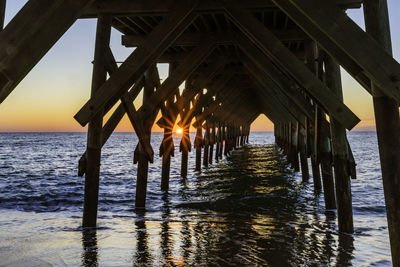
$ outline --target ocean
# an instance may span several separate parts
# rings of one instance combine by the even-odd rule
[[[83,202],[84,178],[77,176],[77,163],[86,146],[86,133],[0,133],[0,266],[257,266],[391,266],[390,249],[376,135],[374,132],[354,132],[348,134],[357,165],[358,179],[352,181],[353,206],[355,233],[351,235],[338,233],[335,210],[325,210],[323,194],[314,194],[312,180],[302,183],[301,174],[291,171],[285,158],[275,149],[273,133],[252,132],[250,136],[250,144],[232,152],[229,156],[199,173],[194,172],[194,148],[189,156],[189,171],[187,179],[180,178],[179,136],[174,136],[176,149],[171,164],[171,176],[169,193],[160,191],[161,159],[157,154],[162,137],[161,133],[152,133],[155,162],[150,164],[146,210],[139,212],[134,210],[136,167],[133,163],[133,154],[137,141],[135,133],[114,133],[103,149],[101,171],[98,222],[98,229],[81,229]]]

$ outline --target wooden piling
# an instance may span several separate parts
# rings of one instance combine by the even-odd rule
[[[221,143],[221,127],[219,122],[217,127],[216,142],[215,157],[215,161],[218,162],[219,160],[219,154]]]
[[[348,171],[348,151],[346,131],[344,127],[338,121],[333,118],[330,120],[332,141],[333,159],[335,172],[336,194],[339,230],[343,232],[353,233],[354,229],[353,225],[352,202],[351,192],[350,175]],[[339,99],[343,100],[342,86],[341,83],[340,68],[338,64],[334,62],[332,58],[327,55],[325,59],[326,79],[327,86],[337,95]]]
[[[163,191],[167,191],[169,187],[170,171],[170,165],[171,159],[170,152],[166,151],[163,151],[162,156],[162,162],[161,185],[161,190]],[[170,136],[166,138],[172,138],[168,133],[165,135]],[[166,148],[164,149],[168,149],[168,144],[166,144]]]
[[[216,131],[215,124],[213,123],[211,123],[211,131],[209,143],[209,164],[212,164],[213,162],[213,155],[214,145],[216,142]]]
[[[162,164],[161,169],[162,167],[161,178],[161,191],[167,191],[169,187],[170,173],[171,157],[174,156],[174,144],[172,136],[173,129],[177,115],[171,108],[174,103],[174,95],[172,94],[167,100],[164,109],[162,109],[163,117],[166,125],[164,125],[164,135],[160,149],[160,155],[162,158]],[[177,68],[177,63],[173,62],[169,64],[169,77],[171,77]],[[176,91],[179,89],[175,89]]]
[[[135,194],[135,206],[137,209],[141,209],[145,207],[146,202],[147,186],[148,175],[149,161],[145,152],[140,142],[139,142],[137,146],[135,151],[134,162],[138,164],[137,169],[136,196]]]
[[[231,141],[231,128],[229,124],[227,125],[226,126],[225,140],[224,155],[227,156],[229,151],[230,151]]]
[[[315,107],[315,116],[313,128],[313,136],[312,134],[313,139],[312,144],[313,142],[312,150],[311,159],[312,173],[313,175],[314,189],[317,193],[321,190],[322,186],[320,173],[318,153],[319,149],[318,145],[319,141],[319,127],[318,108],[316,104]]]
[[[400,133],[399,102],[381,93],[382,89],[372,83],[372,88],[375,116],[383,183],[386,206],[388,225],[392,256],[392,260],[393,266],[400,266],[400,169]],[[387,0],[364,0],[364,14],[366,27],[366,31],[384,48],[389,55],[392,55],[392,50],[388,12],[387,4]],[[399,80],[399,77],[393,77],[393,80]]]
[[[203,166],[207,168],[209,163],[209,158],[208,160],[209,154],[209,146],[210,134],[210,130],[208,121],[206,121],[205,126],[205,132],[203,142],[204,149],[203,158]]]
[[[321,128],[321,135],[319,139],[319,147],[318,145],[319,150],[321,165],[321,172],[324,195],[325,207],[327,209],[335,209],[336,207],[335,194],[335,190],[333,174],[332,165],[332,157],[330,144],[330,140],[328,134],[330,134],[326,132]],[[318,110],[319,121],[321,122],[325,119],[322,111]]]
[[[102,132],[103,112],[101,111],[89,122],[87,140],[86,161],[85,182],[84,210],[83,211],[83,227],[96,227],[98,203],[99,185],[100,165],[102,141]],[[105,64],[105,52],[109,45],[111,32],[111,23],[112,17],[108,15],[103,15],[98,18],[96,34],[96,40],[94,60],[92,82],[91,95],[95,96],[102,84],[106,81],[107,75]]]
[[[296,172],[299,172],[300,170],[298,152],[298,131],[299,131],[296,125],[292,125],[291,128],[291,150],[291,155],[293,163],[293,167]]]
[[[189,132],[190,128],[190,125],[185,125],[183,128],[181,144],[180,145],[180,152],[182,153],[181,164],[181,175],[184,179],[185,178],[187,177],[188,169],[188,154],[190,150],[191,152],[191,144]]]
[[[221,132],[221,140],[219,152],[218,155],[219,153],[219,158],[222,159],[223,157],[224,143],[226,147],[226,137],[225,124],[221,124],[220,128]]]
[[[307,144],[306,140],[306,136],[305,132],[308,131],[302,127],[301,127],[299,122],[297,122],[297,126],[299,129],[298,136],[299,134],[299,144],[300,156],[300,160],[302,176],[302,180],[304,181],[308,181],[309,179],[309,172],[307,156],[306,152],[307,148],[306,146]],[[303,115],[303,120],[306,126],[306,120],[304,116]]]
[[[194,144],[196,151],[195,171],[201,171],[201,155],[202,151],[201,151],[203,146],[202,129],[200,125],[196,130],[196,134]]]
[[[151,140],[151,130],[157,111],[153,110],[149,110],[145,115],[138,123],[140,123],[143,129],[139,132],[136,132],[139,138],[139,142],[135,150],[134,157],[134,164],[138,163],[137,170],[136,195],[135,196],[135,209],[141,209],[145,208],[146,200],[149,162],[153,160],[150,156],[148,151],[146,150],[145,146],[151,149],[150,138]],[[154,66],[145,72],[145,81],[143,91],[143,103],[146,104],[150,100],[154,93],[154,82],[152,72],[156,70],[156,66]]]
[[[171,124],[164,128],[164,135],[160,149],[160,156],[162,157],[162,161],[161,186],[161,190],[166,191],[167,191],[169,187],[170,171],[171,158],[174,154],[174,145],[172,137],[172,127],[173,127],[172,123],[169,123]]]

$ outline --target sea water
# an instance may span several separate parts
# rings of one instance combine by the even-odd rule
[[[114,133],[103,149],[99,198],[98,229],[81,229],[84,189],[84,178],[77,176],[77,163],[85,149],[86,133],[0,133],[0,266],[238,266],[391,266],[390,250],[376,136],[375,132],[356,132],[347,134],[357,163],[358,179],[352,181],[353,206],[355,233],[351,235],[338,233],[335,210],[325,210],[323,196],[314,192],[311,177],[309,182],[302,182],[301,175],[292,171],[285,158],[273,145],[273,133],[251,133],[249,145],[234,151],[226,158],[203,169],[201,173],[194,172],[194,150],[189,155],[189,171],[187,179],[180,178],[179,135],[175,135],[175,156],[172,160],[170,186],[168,193],[160,191],[161,160],[157,153],[162,137],[160,133],[152,133],[152,141],[155,152],[155,161],[149,168],[146,211],[134,211],[136,167],[133,163],[133,152],[138,141],[133,133]]]

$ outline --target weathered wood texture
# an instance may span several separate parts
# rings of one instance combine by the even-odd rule
[[[101,109],[89,123],[88,129],[86,157],[85,175],[85,190],[83,216],[83,227],[96,227],[99,189],[100,163],[102,143],[102,134],[103,112]],[[105,52],[109,45],[111,33],[111,16],[100,16],[98,19],[96,37],[92,82],[91,94],[92,96],[96,95],[100,87],[105,81],[107,77],[107,71],[105,67]]]
[[[329,91],[323,83],[316,78],[314,74],[310,72],[302,62],[295,56],[262,24],[249,12],[244,11],[240,7],[240,5],[228,5],[226,9],[229,16],[235,23],[240,30],[265,53],[275,59],[276,63],[291,74],[318,102],[320,102],[327,111],[349,129],[351,129],[360,121],[344,104],[340,102],[334,94],[322,92],[321,87]]]
[[[345,128],[336,120],[332,118],[330,123],[331,129],[333,162],[335,171],[336,198],[338,213],[339,230],[348,233],[353,233],[354,229],[353,225],[352,202],[350,176],[348,165],[349,156],[346,132]],[[325,61],[326,79],[327,86],[340,98],[343,99],[340,70],[340,66],[329,57],[326,57]]]
[[[386,94],[385,85],[372,83],[372,89],[377,133],[382,173],[387,215],[393,266],[400,266],[400,163],[400,124],[398,102],[387,95],[383,95],[382,92]],[[370,35],[373,38],[378,42],[382,49],[386,51],[387,55],[391,55],[392,51],[387,3],[387,0],[378,0],[376,1],[366,0],[364,6],[366,30]]]
[[[173,1],[169,0],[154,0],[150,1],[146,0],[138,0],[134,1],[126,0],[106,0],[104,1],[94,2],[91,6],[86,9],[84,13],[84,17],[93,17],[100,13],[110,13],[121,16],[134,14],[137,15],[149,15],[147,14],[158,15],[167,14],[173,11]],[[223,1],[205,0],[201,0],[199,5],[195,9],[196,12],[212,13],[218,11],[222,11],[225,7]],[[246,0],[242,8],[249,9],[259,10],[268,9],[277,9],[276,5],[270,0]],[[349,8],[360,8],[362,1],[360,0],[335,0],[334,3],[339,6]],[[196,0],[191,0],[186,2],[196,2]]]

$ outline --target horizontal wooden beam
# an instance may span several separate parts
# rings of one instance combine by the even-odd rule
[[[114,15],[126,16],[127,15],[162,15],[171,12],[174,8],[174,0],[134,0],[136,1],[128,0],[99,0],[94,2],[91,6],[85,9],[83,17],[95,17],[101,13],[110,13]],[[212,13],[217,11],[221,12],[224,8],[226,1],[205,0],[201,0],[199,5],[195,10],[196,12],[207,13]],[[243,2],[244,8],[258,11],[272,9],[276,9],[276,5],[270,0],[247,0]],[[337,5],[344,8],[360,8],[361,6],[362,0],[332,0]],[[188,3],[191,0],[187,0]]]
[[[221,45],[236,44],[235,36],[235,32],[212,32],[208,33],[185,33],[180,36],[171,46],[195,46],[199,44],[203,39],[207,37],[211,37],[215,40],[217,45]],[[298,29],[291,29],[289,30],[271,30],[277,38],[284,42],[293,41],[298,41],[311,40],[305,33]],[[141,45],[145,40],[147,36],[141,35],[122,35],[122,45],[129,47],[137,47]]]

